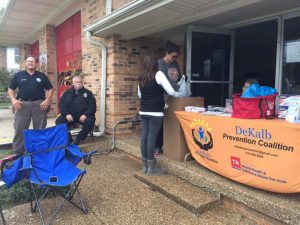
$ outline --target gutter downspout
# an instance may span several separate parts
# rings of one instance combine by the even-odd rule
[[[92,36],[91,33],[92,32],[86,31],[86,37],[88,42],[93,45],[101,48],[102,52],[101,54],[102,62],[102,67],[101,71],[102,75],[101,80],[101,86],[100,105],[100,132],[94,132],[94,136],[101,136],[104,134],[105,128],[105,112],[106,92],[106,81],[107,75],[106,71],[107,61],[107,51],[106,47],[103,43],[93,40],[91,36]]]
[[[112,13],[112,0],[106,0],[106,15],[108,15]]]

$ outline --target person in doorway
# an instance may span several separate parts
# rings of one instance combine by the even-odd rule
[[[178,58],[179,52],[179,47],[171,42],[167,40],[165,54],[164,58],[158,60],[159,71],[163,72],[164,74],[167,78],[175,91],[178,91],[179,87],[180,86],[176,83],[180,80],[180,71],[178,63],[176,59]],[[155,155],[160,155],[163,151],[163,123],[161,127],[162,128],[160,128],[155,147]]]
[[[177,97],[179,93],[174,91],[168,80],[164,74],[160,71],[158,71],[158,63],[156,59],[152,56],[145,56],[143,64],[143,74],[139,77],[138,88],[138,95],[141,100],[141,107],[139,112],[142,122],[141,147],[141,152],[143,164],[142,170],[149,175],[162,175],[166,172],[163,168],[159,168],[154,157],[154,152],[155,142],[160,128],[163,120],[164,112],[163,114],[165,102],[164,97],[164,93],[166,92],[170,95]]]
[[[67,123],[69,128],[74,124],[78,123],[82,125],[82,129],[73,141],[70,133],[69,135],[71,144],[79,145],[80,141],[84,140],[94,127],[95,121],[96,105],[96,101],[91,91],[87,89],[83,86],[83,82],[81,76],[77,75],[72,78],[72,87],[64,92],[60,100],[60,110],[61,114],[55,121],[56,124]]]
[[[32,119],[33,129],[44,129],[47,124],[47,113],[49,110],[51,105],[51,101],[54,91],[53,87],[47,76],[43,73],[36,70],[37,66],[37,59],[33,56],[27,56],[25,59],[25,64],[26,70],[16,73],[12,79],[9,86],[8,90],[8,94],[15,112],[15,123],[14,121],[15,134],[12,145],[14,153],[18,155],[22,155],[25,151],[23,145],[23,130],[28,129]],[[18,88],[18,93],[16,97],[14,91]],[[49,90],[48,91],[46,96],[45,90]]]
[[[253,84],[258,84],[258,81],[255,79],[247,79],[244,84],[243,88],[242,89],[243,94],[247,89],[248,88]]]

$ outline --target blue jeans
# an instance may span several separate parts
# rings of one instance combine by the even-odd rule
[[[141,152],[142,158],[145,158],[149,160],[153,160],[154,158],[154,150],[157,137],[159,131],[163,121],[163,117],[145,115],[141,115],[142,125],[141,144]]]

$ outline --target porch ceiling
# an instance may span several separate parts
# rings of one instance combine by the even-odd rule
[[[25,0],[10,0],[6,9],[5,14],[3,18],[0,22],[0,46],[15,46],[23,43],[27,43],[31,44],[37,40],[37,36],[36,38],[35,35],[39,30],[47,24],[57,25],[65,19],[80,10],[79,4],[80,0]]]
[[[243,21],[250,20],[259,17],[264,17],[268,15],[273,15],[288,11],[300,9],[300,0],[159,0],[136,0],[117,10],[95,23],[87,27],[84,31],[89,31],[96,36],[107,37],[113,35],[120,35],[122,39],[130,39],[153,34],[157,35],[161,34],[165,31],[176,30],[181,30],[189,25],[194,25],[220,28],[231,27]]]

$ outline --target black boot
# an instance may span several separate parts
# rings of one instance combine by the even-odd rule
[[[147,167],[148,165],[147,175],[154,175],[158,176],[162,175],[166,173],[166,170],[163,168],[161,168],[157,167],[156,162],[156,160],[147,160]]]
[[[143,173],[147,173],[148,166],[147,165],[147,159],[146,158],[142,158],[142,169]]]

